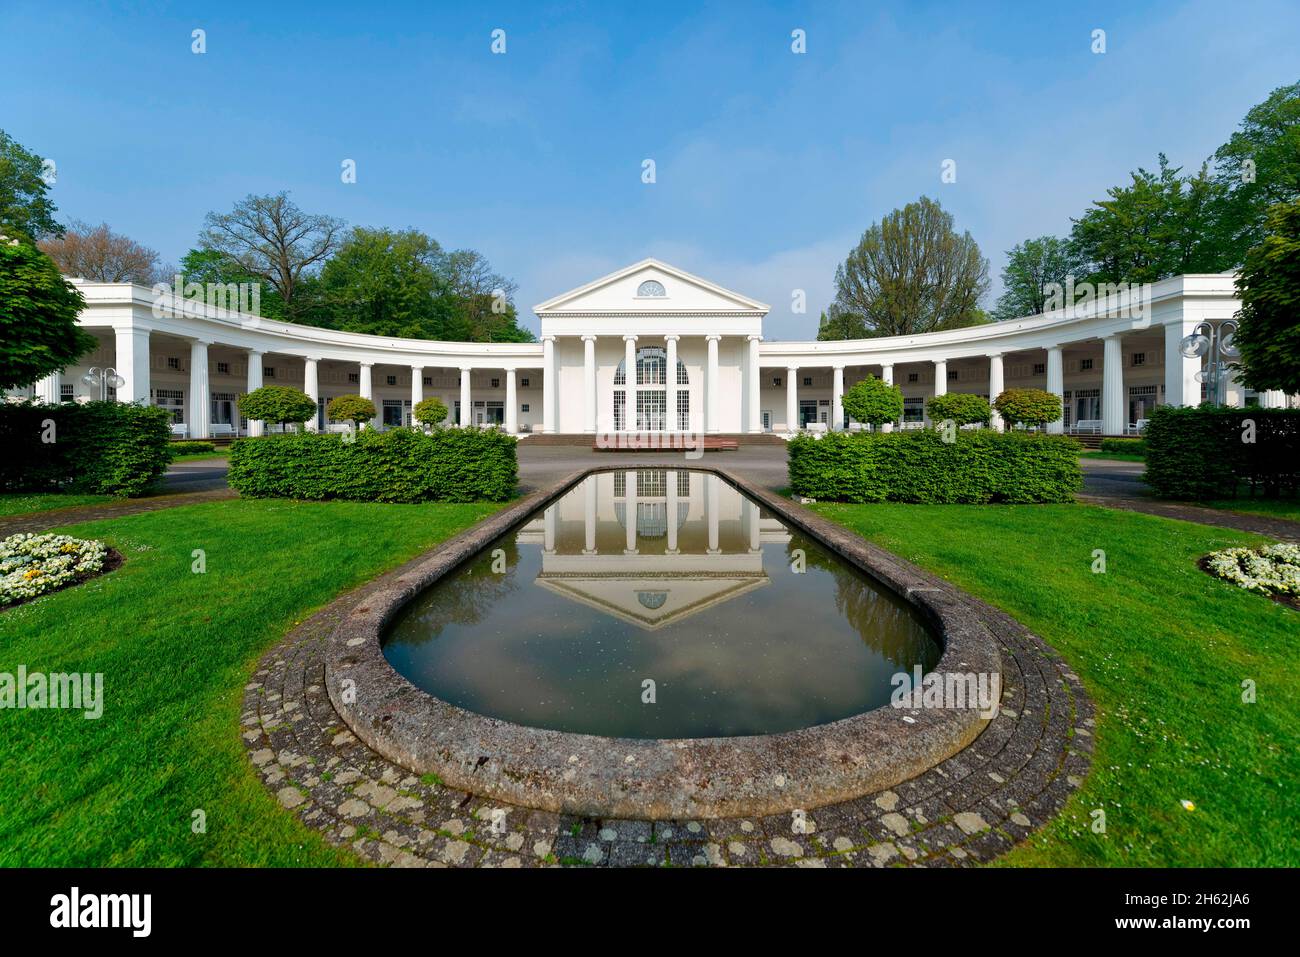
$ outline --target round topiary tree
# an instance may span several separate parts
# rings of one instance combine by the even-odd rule
[[[79,357],[95,348],[96,340],[77,325],[77,317],[85,305],[83,295],[65,280],[52,260],[33,245],[0,234],[0,390],[26,386],[57,370],[73,364]]]
[[[352,421],[357,429],[361,428],[362,424],[373,419],[376,414],[376,407],[372,401],[359,395],[344,395],[333,398],[328,404],[326,411],[327,417],[332,421],[337,422]]]
[[[1041,427],[1062,418],[1062,401],[1060,397],[1050,392],[1031,388],[1005,390],[994,399],[993,405],[1007,423]]]
[[[932,397],[928,402],[928,413],[932,421],[943,421],[950,420],[958,426],[977,423],[987,423],[991,415],[990,403],[981,396],[964,393],[947,393]]]
[[[437,398],[431,397],[422,400],[413,407],[413,416],[416,421],[426,426],[437,427],[446,419],[448,412],[447,406]]]
[[[900,389],[868,374],[865,379],[858,382],[844,393],[842,403],[845,412],[855,420],[876,427],[899,419],[903,411],[903,397]]]
[[[300,390],[284,386],[263,386],[239,397],[237,404],[240,412],[247,419],[279,423],[283,429],[288,423],[301,424],[312,418],[317,413],[317,404],[312,398]]]

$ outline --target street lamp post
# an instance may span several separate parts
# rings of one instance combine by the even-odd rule
[[[106,401],[109,387],[116,389],[121,388],[125,383],[125,379],[118,374],[116,370],[110,367],[93,367],[80,379],[84,384],[93,388],[98,387],[100,391],[100,401]]]
[[[1229,364],[1227,360],[1237,357],[1239,353],[1234,343],[1234,337],[1238,327],[1235,320],[1225,320],[1216,325],[1208,321],[1200,322],[1192,332],[1180,341],[1179,348],[1181,355],[1187,358],[1200,358],[1208,355],[1208,360],[1204,368],[1196,373],[1196,381],[1208,384],[1207,396],[1212,403],[1219,406],[1226,404],[1226,392],[1229,373]]]

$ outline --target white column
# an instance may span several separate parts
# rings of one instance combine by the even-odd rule
[[[543,526],[544,534],[544,542],[543,549],[545,553],[552,554],[556,551],[557,506],[553,505],[545,509]]]
[[[624,430],[629,432],[636,431],[637,414],[636,409],[636,385],[637,381],[636,354],[637,336],[624,336],[625,350],[624,364],[625,378]]]
[[[666,482],[667,542],[667,554],[678,554],[678,533],[677,518],[679,506],[678,491],[678,472],[670,469],[666,474]]]
[[[1063,401],[1063,350],[1059,345],[1047,348],[1046,377],[1047,391],[1055,395]],[[1049,433],[1058,434],[1062,433],[1064,428],[1063,418],[1048,424],[1047,429]]]
[[[798,414],[797,377],[800,370],[796,367],[787,367],[787,398],[786,421],[787,431],[792,432],[798,431]]]
[[[313,414],[307,425],[309,431],[317,431],[319,427],[319,402],[320,398],[319,381],[319,359],[308,356],[305,360],[304,377],[304,392],[318,405],[318,411]]]
[[[508,434],[517,434],[518,430],[517,370],[509,367],[506,371],[506,390],[505,428]]]
[[[260,351],[249,350],[247,368],[247,392],[251,393],[255,390],[262,387],[263,381],[263,373],[264,353]],[[262,436],[264,429],[264,423],[259,420],[248,420],[248,436]]]
[[[1198,323],[1193,320],[1179,321],[1165,324],[1164,368],[1165,372],[1165,404],[1177,406],[1195,406],[1200,404],[1201,386],[1195,377],[1201,368],[1201,357],[1184,358],[1179,351],[1179,343],[1184,336],[1193,332]]]
[[[630,469],[626,471],[625,490],[625,519],[626,531],[625,554],[637,554],[637,509],[638,487],[637,473],[635,469]]]
[[[36,386],[36,398],[46,404],[58,404],[61,399],[61,372],[57,370],[37,381]]]
[[[544,336],[542,340],[543,348],[543,410],[542,433],[552,433],[557,431],[556,406],[556,379],[555,336]]]
[[[190,367],[190,385],[186,417],[189,439],[204,439],[209,437],[211,401],[209,381],[209,342],[202,340],[195,340],[191,342]]]
[[[1284,390],[1266,390],[1258,393],[1259,403],[1262,408],[1273,409],[1282,409],[1287,408],[1287,397]]]
[[[1112,335],[1104,338],[1103,347],[1102,430],[1104,435],[1124,435],[1127,430],[1127,407],[1124,388],[1121,341],[1118,335]]]
[[[703,478],[706,484],[707,519],[708,539],[708,554],[716,554],[720,553],[719,542],[719,528],[720,516],[719,491],[720,479],[715,475],[707,474]]]
[[[420,426],[415,416],[415,408],[423,399],[423,366],[411,365],[411,416],[410,421],[412,426]]]
[[[678,431],[678,401],[677,354],[678,336],[674,335],[665,336],[667,364],[666,375],[666,410],[668,431]]]
[[[130,403],[141,402],[146,404],[150,403],[150,365],[149,330],[134,326],[115,330],[116,347],[115,370],[125,380],[123,386],[117,390],[118,401]]]
[[[943,395],[947,393],[947,384],[948,376],[947,364],[946,360],[934,360],[934,381],[933,396]]]
[[[472,424],[472,403],[471,380],[472,370],[468,368],[460,368],[460,427],[466,428]]]
[[[709,334],[706,338],[707,344],[706,402],[706,416],[705,429],[706,433],[720,433],[719,410],[719,343],[721,336]]]
[[[1002,354],[996,353],[990,356],[989,389],[989,400],[991,404],[1004,389],[1004,367]],[[1004,425],[1001,415],[994,409],[990,417],[990,426],[997,431],[1003,431]]]
[[[762,433],[761,402],[761,389],[760,348],[761,336],[752,335],[747,337],[748,347],[748,365],[746,379],[748,400],[747,405],[748,424],[747,431],[751,433]]]
[[[894,366],[891,364],[884,364],[882,368],[881,380],[888,385],[893,385],[894,381]],[[883,424],[882,429],[885,432],[892,432],[895,424],[891,422]]]
[[[597,482],[605,480],[603,475],[590,475],[585,481],[584,536],[584,546],[583,555],[593,555],[597,553],[596,541],[597,519]]]
[[[761,550],[761,514],[759,506],[754,502],[746,499],[744,503],[748,520],[749,542],[749,548],[751,552],[757,552]]]
[[[359,385],[361,397],[374,401],[372,363],[361,362],[359,366]],[[376,417],[371,420],[370,427],[376,428],[378,423],[378,406],[376,403]]]
[[[831,413],[832,417],[831,429],[837,431],[842,430],[844,425],[843,397],[844,391],[844,368],[841,364],[833,367],[833,388]]]
[[[597,409],[595,352],[596,336],[592,335],[582,335],[584,356],[583,377],[583,431],[592,435],[596,430],[596,413]]]

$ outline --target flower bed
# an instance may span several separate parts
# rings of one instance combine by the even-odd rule
[[[1220,550],[1209,555],[1203,562],[1207,571],[1242,588],[1268,597],[1293,601],[1300,595],[1300,545],[1280,543],[1256,549],[1239,547]]]
[[[109,550],[103,542],[53,534],[18,534],[0,541],[0,607],[22,602],[73,583],[102,571],[109,556]]]

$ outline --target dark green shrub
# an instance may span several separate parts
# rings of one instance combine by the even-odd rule
[[[903,397],[900,389],[873,376],[869,375],[848,389],[843,395],[842,404],[844,411],[857,422],[876,426],[897,420],[903,414]]]
[[[1160,497],[1193,501],[1232,498],[1243,492],[1270,497],[1295,496],[1300,485],[1300,410],[1251,408],[1250,409],[1159,406],[1150,415],[1144,433],[1146,448],[1145,480]]]
[[[1103,438],[1100,443],[1100,451],[1131,455],[1144,455],[1146,451],[1146,441],[1141,438]]]
[[[329,401],[326,408],[326,414],[330,421],[337,422],[351,421],[358,430],[365,423],[375,418],[377,411],[374,402],[359,395],[343,395],[334,398]]]
[[[440,429],[428,434],[413,429],[401,428],[383,432],[366,429],[352,435],[297,433],[236,440],[231,446],[228,483],[244,496],[318,500],[331,499],[389,502],[458,501],[505,501],[516,495],[517,477],[516,438],[496,430]]]
[[[30,403],[0,405],[0,488],[3,492],[52,492],[138,496],[148,491],[163,475],[171,458],[169,412],[158,407],[108,402],[90,402],[85,404],[65,403],[53,406]]]
[[[302,424],[317,414],[317,402],[302,391],[288,386],[263,386],[239,397],[237,404],[240,412],[247,419],[279,424],[283,427],[289,423]]]
[[[175,441],[170,444],[170,451],[175,455],[184,455],[214,453],[216,449],[215,445],[211,442],[205,441]]]
[[[444,422],[448,414],[448,408],[441,400],[435,397],[423,399],[413,407],[413,416],[416,421],[424,425],[437,426]]]
[[[994,399],[993,405],[1008,425],[1020,425],[1041,427],[1062,418],[1062,398],[1045,390],[1029,388],[1005,390]]]
[[[1078,443],[1065,436],[1019,432],[959,431],[950,443],[936,430],[915,430],[890,433],[831,433],[821,437],[801,436],[788,443],[788,465],[791,491],[820,500],[853,502],[972,503],[1034,503],[1071,501],[1082,485]]]
[[[927,412],[932,422],[940,422],[950,420],[959,426],[978,423],[987,423],[991,415],[990,403],[981,396],[967,393],[947,393],[932,397],[928,401]]]

